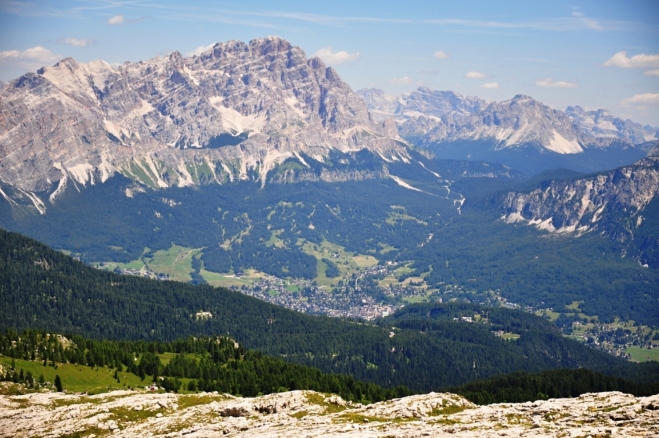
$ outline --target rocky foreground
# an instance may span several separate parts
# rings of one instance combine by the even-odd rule
[[[626,436],[659,436],[659,395],[641,398],[617,392],[587,394],[571,399],[555,399],[517,404],[502,404],[478,406],[455,394],[435,393],[412,396],[365,406],[347,402],[336,396],[307,391],[295,391],[252,398],[242,398],[219,394],[184,395],[127,391],[118,391],[97,395],[70,395],[52,392],[0,397],[0,437],[112,436],[123,437],[162,436],[173,437],[246,436],[282,437],[294,435],[298,437],[406,437],[429,436],[488,437],[510,436],[591,437]]]

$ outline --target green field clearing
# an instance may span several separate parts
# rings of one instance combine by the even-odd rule
[[[316,244],[300,239],[298,244],[306,254],[309,254],[317,259],[317,274],[316,281],[319,286],[335,286],[338,281],[351,275],[357,273],[363,268],[372,266],[378,263],[377,259],[372,256],[352,253],[347,251],[342,247],[324,240],[320,244]],[[340,276],[333,278],[326,277],[326,264],[321,260],[325,258],[336,264],[340,272]]]
[[[392,251],[396,250],[396,248],[388,244],[384,243],[378,243],[378,245],[381,249],[379,251],[380,254],[385,254]]]
[[[407,214],[406,209],[401,206],[391,206],[392,211],[388,213],[388,218],[384,221],[391,225],[395,225],[398,223],[405,221],[413,221],[419,224],[426,225],[427,227],[427,223],[413,216]]]
[[[153,253],[149,253],[149,249],[145,248],[144,254],[140,259],[125,263],[104,262],[103,264],[97,263],[93,264],[97,267],[108,270],[113,270],[117,268],[124,269],[131,269],[140,270],[145,268],[157,274],[164,274],[168,275],[170,280],[185,282],[191,281],[190,273],[194,271],[191,266],[193,257],[201,253],[201,249],[195,249],[173,245],[167,250],[160,250]]]
[[[401,284],[407,286],[409,286],[411,282],[416,283],[424,283],[424,285],[425,285],[423,277],[419,277],[409,277],[404,280],[403,281]]]
[[[627,347],[626,351],[631,357],[633,361],[638,362],[655,361],[659,361],[659,349],[650,349],[642,348],[634,346],[629,346],[631,347]]]
[[[352,257],[352,260],[356,263],[359,268],[364,268],[371,267],[377,265],[378,261],[376,258],[370,255],[357,255]]]
[[[83,392],[94,393],[105,392],[116,389],[139,388],[147,385],[151,382],[151,378],[147,377],[143,381],[137,376],[131,373],[125,372],[118,373],[120,381],[120,384],[113,378],[115,369],[104,367],[93,368],[85,366],[70,364],[58,364],[57,370],[51,366],[43,366],[41,362],[28,361],[19,359],[15,359],[16,369],[23,369],[26,373],[30,371],[37,381],[42,373],[46,381],[54,382],[56,375],[59,375],[66,390],[70,392]],[[0,356],[0,362],[5,366],[11,366],[12,359],[4,356]]]
[[[274,246],[280,248],[285,247],[284,241],[278,238],[278,236],[285,230],[282,229],[278,230],[271,230],[271,235],[268,241],[265,242],[266,247],[270,247]]]
[[[173,359],[178,355],[178,353],[170,352],[166,352],[165,353],[161,353],[155,354],[160,358],[161,364],[166,365]],[[184,355],[185,357],[189,359],[193,358],[197,360],[197,361],[202,357],[193,353],[189,353]]]
[[[200,275],[211,285],[217,287],[228,287],[235,286],[239,287],[245,285],[251,285],[255,282],[264,277],[267,274],[251,269],[246,270],[243,276],[237,278],[235,275],[226,273],[224,274],[217,273],[200,269]]]
[[[150,256],[144,256],[143,259],[150,270],[155,272],[169,275],[170,280],[186,282],[191,280],[190,273],[194,271],[191,266],[193,256],[198,255],[202,249],[195,249],[172,245],[171,249],[165,250],[157,251]]]
[[[167,352],[163,353],[160,353],[156,355],[160,358],[161,363],[164,365],[168,364],[177,354],[172,352]]]
[[[548,309],[544,309],[534,312],[538,316],[543,316],[548,317],[549,320],[553,322],[557,320],[561,314],[552,310]]]
[[[580,305],[584,302],[582,301],[574,301],[569,305],[564,306],[568,309],[580,311]]]
[[[381,280],[379,280],[378,285],[382,287],[387,287],[390,285],[394,284],[398,284],[398,280],[395,276],[391,275],[390,275],[388,276],[387,276]]]
[[[428,302],[430,301],[427,295],[415,295],[414,296],[410,296],[404,297],[401,299],[406,303],[410,304]]]

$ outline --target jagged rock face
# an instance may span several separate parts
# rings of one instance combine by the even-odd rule
[[[258,179],[265,183],[268,171],[288,158],[296,157],[305,165],[300,153],[322,162],[332,150],[347,152],[367,149],[387,160],[399,160],[407,154],[394,127],[373,122],[363,101],[341,80],[336,72],[317,58],[308,59],[302,50],[277,37],[269,37],[245,43],[236,41],[217,44],[201,55],[185,59],[177,51],[165,57],[113,67],[102,61],[80,64],[70,58],[15,80],[0,92],[0,180],[28,191],[44,191],[59,183],[53,198],[65,188],[67,181],[83,185],[105,180],[118,171],[154,187],[183,186],[206,181],[222,182],[237,179]]]
[[[128,437],[153,436],[174,436],[207,437],[211,436],[262,437],[298,436],[311,437],[379,437],[456,436],[460,437],[541,436],[648,436],[659,433],[659,395],[638,398],[617,392],[587,394],[571,399],[555,399],[517,404],[497,404],[478,407],[457,395],[429,393],[365,406],[345,402],[338,397],[307,391],[294,391],[248,399],[216,394],[179,395],[169,394],[153,394],[131,391],[117,391],[93,396],[67,395],[55,393],[32,394],[20,396],[0,396],[0,436],[25,437],[89,434]]]
[[[419,129],[415,119],[409,120],[400,127],[402,135],[422,135],[425,142],[430,143],[434,142],[468,140],[480,140],[487,139],[496,142],[495,150],[531,144],[562,154],[572,154],[582,152],[578,134],[567,117],[561,112],[553,109],[527,96],[517,95],[512,100],[492,103],[486,106],[480,111],[464,115],[453,115],[445,116],[436,121],[436,126],[425,132]]]
[[[502,206],[504,211],[503,219],[509,223],[524,222],[552,232],[565,233],[583,233],[596,229],[618,240],[625,240],[633,237],[635,229],[644,223],[643,209],[659,194],[659,156],[649,156],[633,164],[605,173],[575,180],[549,181],[528,193],[511,192],[504,197]]]
[[[386,95],[382,90],[371,88],[356,91],[367,104],[375,120],[383,120],[393,118],[402,123],[412,118],[426,117],[436,121],[442,116],[455,115],[466,115],[476,113],[486,105],[485,101],[476,97],[466,97],[451,91],[442,91],[432,90],[426,87],[420,87],[415,91],[397,96]]]
[[[577,127],[584,133],[594,138],[628,140],[633,144],[640,144],[657,139],[659,134],[656,129],[649,126],[643,126],[628,119],[624,120],[613,116],[609,111],[602,109],[594,111],[586,111],[582,108],[578,106],[573,107],[569,106],[566,110],[566,114],[574,124]]]
[[[397,96],[389,96],[380,90],[370,89],[357,91],[371,108],[374,118],[394,117],[399,124],[400,135],[408,141],[423,145],[446,142],[475,141],[485,141],[493,143],[494,150],[531,146],[560,154],[579,154],[586,148],[627,147],[659,138],[656,129],[642,126],[629,120],[625,121],[614,117],[604,110],[586,112],[579,107],[569,107],[566,112],[555,110],[527,96],[519,95],[507,101],[488,103],[476,97],[465,97],[449,91],[433,91],[423,87],[414,92]]]

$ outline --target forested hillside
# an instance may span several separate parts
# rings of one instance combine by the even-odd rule
[[[427,391],[520,370],[534,372],[550,369],[584,367],[644,382],[659,380],[659,367],[655,363],[635,364],[618,359],[565,338],[539,318],[517,311],[508,311],[493,325],[433,318],[432,307],[421,307],[422,312],[414,315],[415,306],[377,325],[299,314],[225,289],[124,276],[91,268],[40,243],[17,234],[0,230],[0,307],[2,311],[0,330],[33,328],[97,339],[169,341],[186,336],[230,336],[249,349],[257,349],[290,362],[317,367],[323,371],[349,374],[355,378],[389,387],[404,385],[415,391]],[[518,341],[506,341],[492,334],[498,325],[517,329]],[[468,311],[481,315],[497,311],[474,307]],[[210,312],[213,318],[197,318],[197,312]]]
[[[214,285],[224,285],[224,277],[250,269],[288,281],[325,282],[329,290],[355,284],[352,276],[364,274],[364,267],[350,266],[315,250],[324,244],[347,255],[346,263],[352,263],[354,257],[367,257],[373,265],[386,266],[388,261],[409,267],[406,277],[398,273],[386,279],[368,273],[358,292],[376,301],[399,305],[413,292],[431,300],[458,298],[487,303],[493,292],[511,302],[539,309],[552,308],[561,313],[575,301],[582,301],[581,311],[608,324],[618,318],[650,326],[659,324],[657,297],[659,274],[656,269],[645,269],[633,258],[639,244],[652,253],[652,233],[643,234],[657,209],[648,207],[634,241],[617,242],[593,232],[579,237],[544,232],[528,225],[503,223],[495,192],[516,190],[518,174],[504,167],[483,163],[429,160],[412,151],[412,156],[435,174],[416,164],[387,163],[390,174],[414,189],[401,186],[392,179],[380,179],[329,183],[301,181],[291,184],[269,184],[262,188],[251,182],[168,189],[164,191],[141,188],[119,175],[100,185],[87,187],[79,192],[71,187],[42,215],[29,212],[0,198],[0,226],[31,236],[55,248],[65,250],[89,263],[146,265],[156,271],[158,252],[176,247],[196,253],[197,267],[184,266],[181,281],[218,281]],[[358,153],[361,168],[369,169],[378,158]],[[419,287],[412,292],[404,278],[414,276]],[[388,291],[390,284],[404,292]],[[296,166],[292,160],[282,166]]]
[[[338,394],[345,399],[359,402],[366,401],[376,401],[409,395],[409,390],[404,387],[384,389],[372,383],[368,384],[346,375],[320,373],[318,369],[290,363],[265,355],[258,351],[246,350],[229,337],[190,337],[170,342],[146,341],[98,341],[76,336],[69,339],[58,334],[49,334],[36,330],[26,330],[20,333],[10,330],[0,337],[0,354],[13,359],[1,379],[25,384],[28,388],[39,387],[39,380],[43,380],[43,375],[38,377],[19,368],[21,363],[34,365],[28,362],[41,362],[56,369],[63,364],[73,364],[89,367],[107,367],[115,370],[116,388],[121,388],[120,373],[130,373],[139,377],[144,385],[153,384],[169,391],[216,391],[249,397],[290,390],[305,389]],[[65,377],[59,380],[65,389],[67,382]]]
[[[577,397],[582,394],[593,392],[599,392],[618,391],[639,396],[647,396],[659,393],[659,384],[640,384],[619,378],[608,376],[585,369],[559,369],[534,374],[519,372],[504,376],[496,376],[486,380],[475,381],[456,387],[446,389],[450,392],[462,395],[477,404],[505,403],[515,403],[553,398],[560,398]]]

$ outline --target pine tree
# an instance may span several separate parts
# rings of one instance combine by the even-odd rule
[[[57,391],[59,392],[63,392],[63,387],[60,376],[58,375],[56,375],[54,383]]]

